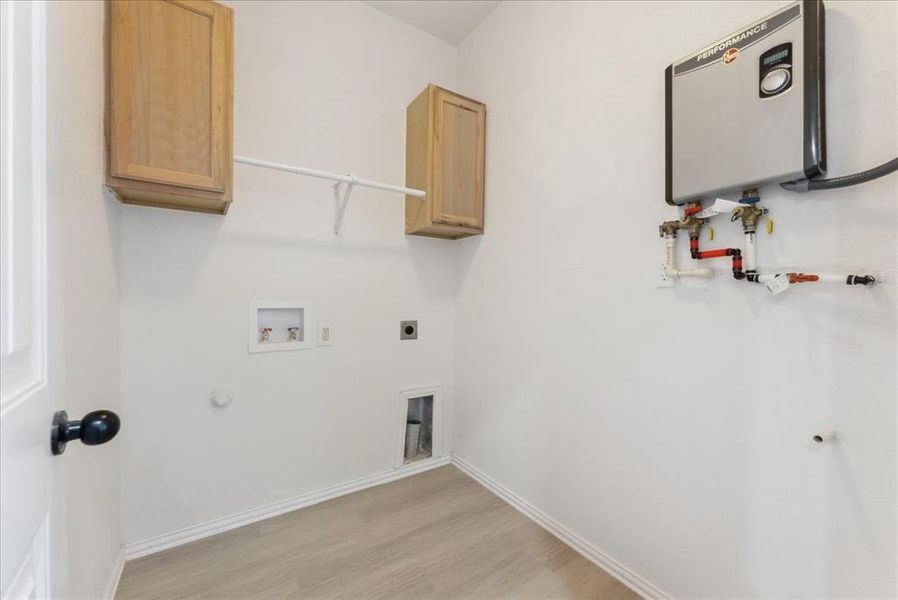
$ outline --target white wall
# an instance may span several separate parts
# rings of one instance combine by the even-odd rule
[[[799,197],[772,187],[761,190],[777,224],[775,236],[760,235],[761,266],[862,270],[868,266],[885,279],[876,289],[806,287],[778,296],[730,279],[724,263],[716,280],[673,290],[653,288],[661,260],[657,224],[677,214],[663,203],[663,69],[672,61],[782,5],[777,2],[672,3],[503,2],[460,47],[460,89],[488,104],[486,236],[461,241],[456,321],[455,452],[668,593],[678,597],[895,596],[896,539],[896,248],[898,176],[854,188]],[[896,3],[827,3],[829,165],[832,175],[859,171],[898,155],[896,120]],[[807,442],[816,427],[833,423],[841,440],[814,453]],[[740,227],[717,222],[715,246],[741,244]]]
[[[100,407],[120,412],[120,378],[119,203],[103,188],[102,2],[50,2],[48,6],[47,66],[49,268],[51,375],[59,384],[60,395],[52,399],[54,410],[65,409],[73,420]],[[56,472],[55,511],[51,518],[51,533],[57,541],[51,566],[54,598],[98,598],[104,595],[119,557],[122,539],[121,437],[103,446],[90,448],[73,442],[62,456],[53,459]],[[129,433],[134,426],[125,422],[122,432]]]
[[[782,3],[652,4],[505,2],[457,49],[358,3],[236,3],[236,153],[401,183],[404,171],[404,107],[429,81],[454,88],[488,103],[487,236],[454,243],[402,235],[402,198],[371,190],[356,190],[340,237],[333,238],[331,190],[325,182],[236,166],[235,202],[227,218],[132,207],[122,208],[122,330],[126,540],[134,542],[388,469],[393,447],[393,411],[399,386],[440,381],[456,399],[453,442],[457,453],[670,594],[678,596],[895,596],[896,238],[896,178],[801,198],[769,187],[761,192],[778,225],[774,238],[760,237],[763,266],[861,270],[869,265],[886,280],[875,289],[798,289],[777,297],[725,277],[668,291],[653,288],[660,255],[656,224],[675,215],[663,202],[663,68],[673,60]],[[896,4],[828,2],[828,100],[831,173],[851,173],[896,155]],[[329,321],[336,341],[332,348],[250,355],[246,349],[246,311],[251,300],[310,299],[315,321]],[[839,442],[813,452],[808,443],[812,431],[829,422],[839,430]],[[419,318],[422,339],[400,344],[397,321]],[[206,400],[212,389],[229,389],[237,399],[226,410],[213,410]],[[739,244],[738,229],[723,222],[716,227],[720,244]]]
[[[132,207],[123,208],[123,369],[126,476],[126,539],[132,542],[390,469],[394,447],[396,405],[400,386],[441,382],[451,400],[454,274],[453,243],[403,235],[404,199],[398,195],[366,189],[355,190],[339,238],[333,235],[334,198],[328,182],[236,165],[234,205],[226,217]],[[236,153],[395,183],[404,182],[405,106],[430,82],[455,87],[457,49],[360,3],[235,2]],[[247,351],[247,307],[252,300],[311,300],[314,321],[328,321],[333,330],[334,347],[250,355]],[[400,319],[419,319],[420,337],[415,343],[397,340]],[[207,398],[213,389],[230,389],[236,400],[225,410],[213,410]]]

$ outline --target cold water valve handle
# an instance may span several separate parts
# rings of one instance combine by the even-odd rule
[[[107,410],[98,410],[87,413],[81,420],[69,420],[66,411],[59,411],[54,414],[51,429],[51,448],[53,455],[60,455],[65,451],[66,443],[78,439],[86,445],[98,445],[103,444],[115,437],[120,428],[120,419],[114,412]]]

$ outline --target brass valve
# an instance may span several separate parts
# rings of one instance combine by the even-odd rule
[[[676,237],[678,231],[682,229],[686,229],[690,237],[698,237],[703,226],[707,225],[708,219],[696,217],[696,213],[700,211],[701,207],[700,203],[690,203],[687,208],[688,209],[680,220],[666,221],[659,225],[659,235],[662,237]]]
[[[681,228],[686,229],[690,237],[699,237],[702,227],[706,225],[708,220],[703,218],[699,218],[693,215],[685,215],[681,221]]]
[[[680,221],[665,221],[659,225],[659,235],[662,237],[676,237],[677,232],[680,227]]]
[[[767,214],[768,210],[760,207],[755,204],[740,206],[733,211],[732,216],[733,221],[740,219],[742,220],[743,228],[746,232],[750,231],[752,232],[756,230],[758,221],[760,217]]]

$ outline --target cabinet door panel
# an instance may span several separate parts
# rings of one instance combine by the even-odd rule
[[[483,200],[483,175],[484,167],[483,144],[485,116],[481,105],[437,89],[434,119],[435,142],[434,146],[433,211],[432,220],[436,223],[460,225],[477,228],[482,228]]]
[[[224,146],[226,131],[227,74],[225,57],[227,38],[227,13],[215,4],[182,0],[154,0],[141,2],[113,1],[112,8],[110,63],[112,84],[111,105],[111,172],[113,176],[224,192],[226,171]]]

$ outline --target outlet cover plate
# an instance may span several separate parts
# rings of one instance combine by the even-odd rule
[[[317,346],[333,346],[333,333],[332,329],[330,325],[325,323],[319,323],[318,327],[318,331]]]
[[[400,340],[416,340],[418,336],[418,324],[417,320],[404,320],[400,322]]]

